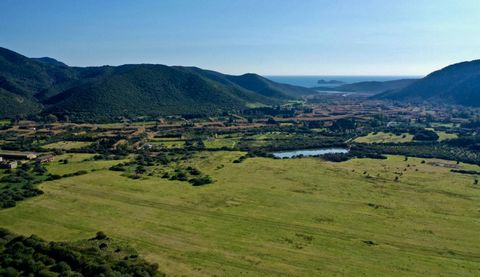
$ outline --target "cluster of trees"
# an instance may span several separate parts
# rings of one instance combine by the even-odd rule
[[[205,175],[203,176],[202,176],[190,179],[189,182],[194,186],[200,186],[212,183],[213,181],[213,180],[210,176],[206,175]]]
[[[170,180],[187,181],[193,185],[194,186],[200,186],[212,183],[213,179],[208,175],[203,174],[201,171],[196,168],[189,166],[186,168],[179,168],[181,167],[176,168],[173,172],[165,172],[162,177],[163,178],[167,178]]]
[[[47,242],[34,235],[29,237],[15,235],[4,229],[0,229],[0,276],[164,276],[164,274],[158,271],[158,265],[149,263],[139,257],[133,249],[129,248],[122,248],[114,241],[101,232],[97,233],[97,236],[87,241],[82,241],[77,243],[59,242]]]
[[[478,164],[480,165],[480,152],[469,149],[465,147],[459,147],[451,145],[446,142],[439,143],[437,142],[428,142],[420,143],[410,142],[412,143],[392,144],[371,144],[362,146],[364,151],[369,151],[384,154],[401,155],[425,158],[435,158],[458,161],[467,163]]]
[[[276,107],[260,107],[248,109],[242,111],[242,115],[259,116],[268,116],[287,117],[291,117],[295,116],[296,112],[295,109],[278,106]]]
[[[438,134],[432,130],[422,129],[415,132],[414,135],[413,139],[419,141],[437,141],[439,138]]]
[[[473,136],[466,136],[455,139],[450,140],[443,142],[446,144],[453,147],[462,147],[468,149],[472,151],[480,151],[480,135],[477,135]]]
[[[167,166],[172,164],[172,163],[184,161],[188,160],[193,157],[194,152],[189,149],[169,149],[168,151],[160,152],[153,155],[149,155],[148,151],[145,151],[138,153],[134,161],[130,162],[122,163],[115,165],[109,168],[110,170],[115,171],[125,172],[125,176],[134,179],[139,179],[144,174],[153,175],[154,173],[148,168],[154,166]],[[193,186],[198,186],[212,183],[213,179],[209,176],[204,174],[197,168],[190,166],[184,167],[178,166],[172,171],[163,172],[162,178],[181,181],[190,182]]]
[[[260,141],[254,138],[244,137],[240,140],[236,146],[238,150],[250,152],[257,150],[261,150],[267,152],[284,150],[301,149],[323,148],[334,147],[345,147],[346,143],[342,143],[347,139],[345,137],[333,136],[324,136],[317,134],[297,134],[293,133],[288,137],[282,137],[266,139]]]
[[[0,208],[8,208],[16,206],[16,202],[42,194],[44,193],[35,186],[48,178],[46,169],[40,164],[36,164],[32,168],[31,164],[26,163],[19,168],[13,171],[9,170],[6,171],[7,174],[0,179]]]
[[[382,152],[376,149],[372,149],[367,146],[359,144],[354,144],[350,146],[350,151],[347,153],[340,153],[334,154],[334,153],[322,155],[320,157],[321,159],[334,162],[341,162],[346,161],[353,158],[359,158],[382,159],[386,159]]]

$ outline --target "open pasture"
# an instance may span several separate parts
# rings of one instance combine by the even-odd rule
[[[188,183],[147,176],[138,180],[131,180],[105,168],[120,161],[85,161],[86,156],[70,156],[68,165],[54,164],[48,166],[50,171],[61,173],[82,167],[96,169],[88,174],[44,183],[41,187],[45,194],[19,203],[17,207],[0,211],[1,225],[21,234],[36,234],[50,240],[75,240],[89,238],[97,231],[101,230],[116,239],[128,242],[150,261],[159,263],[160,270],[176,276],[247,275],[276,276],[282,275],[309,276],[322,274],[329,275],[452,275],[475,276],[480,272],[480,223],[478,219],[480,208],[480,188],[474,184],[474,176],[449,172],[454,162],[388,156],[388,160],[356,159],[340,163],[332,163],[313,158],[278,160],[262,158],[250,158],[240,163],[231,162],[244,154],[240,152],[199,152],[191,162],[214,179],[215,183],[195,188]],[[459,164],[458,169],[478,170],[478,166]]]
[[[366,136],[356,138],[354,141],[360,143],[400,143],[409,142],[413,140],[413,135],[406,133],[399,135],[398,135],[391,133],[380,132],[376,133],[371,133]]]

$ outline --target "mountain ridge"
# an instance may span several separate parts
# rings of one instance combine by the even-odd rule
[[[376,94],[395,89],[400,89],[405,87],[419,80],[417,79],[397,79],[399,80],[381,81],[367,81],[359,82],[332,87],[314,87],[315,90],[330,91],[353,92],[357,93]]]
[[[480,60],[472,60],[453,64],[433,72],[416,82],[400,90],[394,90],[385,92],[374,97],[378,99],[386,99],[415,102],[424,101],[479,107],[480,105]]]
[[[58,60],[49,57],[37,58],[29,58],[8,49],[0,47],[0,100],[0,117],[22,116],[40,113],[52,113],[62,115],[77,116],[86,120],[98,117],[114,117],[128,115],[144,115],[207,114],[241,110],[253,106],[277,105],[287,100],[294,99],[315,92],[310,89],[277,83],[253,73],[236,76],[195,67],[169,66],[157,64],[128,64],[119,66],[71,67]],[[11,109],[12,105],[18,109]]]

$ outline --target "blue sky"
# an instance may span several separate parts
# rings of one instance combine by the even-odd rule
[[[64,0],[1,0],[0,5],[0,45],[31,57],[50,56],[69,64],[78,66],[135,63],[158,63],[170,65],[192,65],[234,74],[249,72],[278,75],[423,75],[452,63],[480,58],[480,0],[474,0],[336,0],[304,0],[298,1],[268,0],[159,0],[155,1],[95,0],[68,1]]]

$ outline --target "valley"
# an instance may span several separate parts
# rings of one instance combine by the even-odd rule
[[[107,124],[52,121],[51,115],[43,121],[5,121],[0,134],[2,153],[54,158],[41,162],[19,158],[17,168],[0,170],[0,188],[4,208],[0,210],[2,227],[22,236],[37,235],[49,241],[81,241],[93,237],[100,230],[116,241],[132,246],[146,260],[168,276],[257,275],[261,276],[336,274],[348,275],[384,273],[390,275],[456,274],[473,275],[480,270],[480,255],[476,233],[480,194],[478,181],[480,157],[475,149],[477,140],[474,124],[479,111],[469,108],[446,106],[412,106],[355,96],[321,94],[275,108],[256,108],[230,115],[190,118],[175,116],[158,119],[143,117]],[[276,158],[274,154],[296,150],[332,149],[348,149],[312,157]]]
[[[421,276],[480,276],[480,42],[478,31],[479,0],[445,1],[285,1],[228,0],[136,1],[24,1],[3,0],[0,9],[0,277],[200,277]]]

